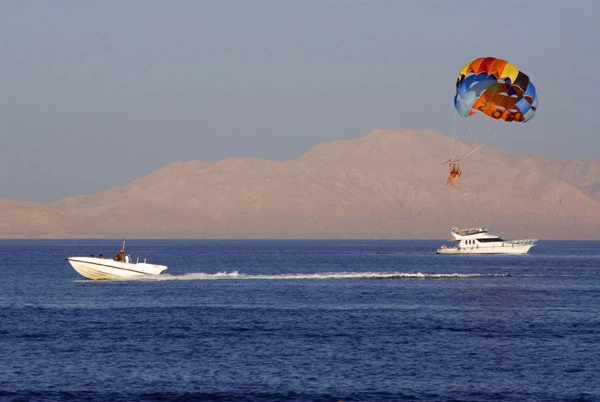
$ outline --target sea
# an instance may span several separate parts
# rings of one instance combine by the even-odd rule
[[[600,241],[540,241],[526,256],[436,255],[441,240],[129,240],[128,251],[133,258],[169,266],[162,275],[131,280],[91,281],[81,276],[65,261],[68,256],[115,255],[121,247],[121,240],[0,240],[0,401],[224,401],[241,402],[304,401],[343,402],[376,401],[600,401]]]

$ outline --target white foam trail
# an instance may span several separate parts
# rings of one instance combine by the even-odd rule
[[[167,281],[176,280],[329,280],[352,279],[371,279],[375,280],[390,279],[459,279],[489,277],[508,277],[512,275],[507,273],[497,274],[479,274],[475,273],[471,274],[464,274],[454,273],[450,274],[442,273],[382,272],[333,272],[306,274],[299,273],[291,274],[243,274],[236,271],[229,272],[207,273],[198,272],[181,275],[176,275],[164,274],[156,276],[148,276],[138,277],[133,280]]]

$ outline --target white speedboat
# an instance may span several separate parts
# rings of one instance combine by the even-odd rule
[[[511,240],[505,241],[499,236],[488,234],[487,229],[482,227],[461,229],[453,226],[451,233],[453,241],[459,241],[458,245],[451,247],[444,245],[437,249],[437,254],[527,254],[530,248],[534,246],[538,239]]]
[[[145,259],[143,262],[132,262],[130,255],[124,255],[123,261],[119,261],[109,258],[102,258],[90,256],[88,257],[70,257],[66,259],[74,269],[80,274],[88,279],[97,280],[103,280],[124,278],[128,278],[143,275],[158,275],[162,272],[168,269],[167,266],[147,263]],[[124,239],[123,246],[123,250],[126,250]]]

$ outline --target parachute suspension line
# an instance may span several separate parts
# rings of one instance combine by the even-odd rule
[[[451,139],[450,150],[449,160],[453,160],[455,155],[454,154],[454,138],[457,134],[458,123],[460,118],[457,113],[453,113],[453,123]]]
[[[465,130],[465,128],[460,122],[465,119],[457,114],[454,114],[453,119],[453,127],[450,150],[450,155],[449,160],[458,161],[462,159],[459,142],[463,142],[467,145],[469,149],[472,148],[475,141],[474,140],[478,132],[477,128],[470,127],[469,130]],[[457,148],[455,151],[455,144]]]
[[[482,145],[488,145],[494,141],[501,133],[506,126],[506,124],[502,124],[499,120],[491,120],[490,122],[479,134],[483,141],[478,142],[476,146],[474,146],[475,142],[474,141],[469,143],[470,148],[466,153],[462,155],[460,159],[464,158],[470,155],[479,149]]]
[[[468,144],[468,148],[466,152],[461,155],[461,159],[466,157],[470,155],[479,149],[485,142],[478,142],[476,146],[476,141],[474,141],[475,135],[482,138],[486,138],[493,129],[492,124],[487,125],[489,126],[482,127],[478,130],[475,128],[471,128],[467,134],[465,140]]]
[[[472,148],[475,142],[475,138],[478,133],[478,131],[476,127],[469,127],[469,130],[465,133],[464,137],[464,141],[468,146],[469,149]]]
[[[449,159],[458,161],[464,158],[465,154],[469,152],[473,147],[475,143],[474,140],[480,131],[476,127],[469,125],[464,125],[459,122],[465,119],[457,114],[455,114],[454,117],[455,133],[453,134],[457,137],[457,141],[459,140],[467,145],[467,149],[463,155],[459,148],[454,155],[454,149],[451,149],[452,157]]]

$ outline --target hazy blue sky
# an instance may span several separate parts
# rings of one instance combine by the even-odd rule
[[[512,124],[492,145],[507,150],[539,154],[558,159],[600,158],[599,102],[599,1],[444,1],[252,1],[54,0],[42,1],[0,0],[0,197],[48,202],[68,196],[94,193],[135,179],[174,161],[204,160],[213,162],[232,155],[280,160],[294,159],[321,142],[362,137],[375,127],[434,129],[451,135],[455,111],[453,105],[456,75],[465,62],[486,55],[508,60],[527,73],[537,87],[540,104],[536,116],[526,124]]]

